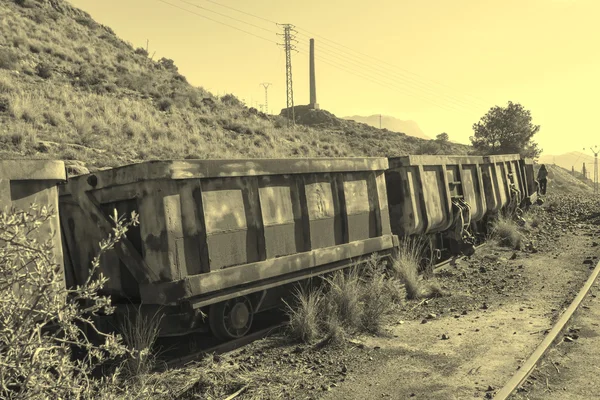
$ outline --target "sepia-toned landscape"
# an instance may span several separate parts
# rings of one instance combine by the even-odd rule
[[[536,0],[495,5],[399,2],[282,4],[260,0],[254,4],[233,0],[105,0],[0,0],[0,398],[15,399],[588,399],[596,397],[598,313],[596,276],[600,273],[600,202],[598,196],[598,149],[589,111],[598,82],[592,75],[600,60],[590,49],[599,31],[591,22],[599,6],[586,0]],[[564,37],[557,37],[550,22],[560,17],[566,25]]]

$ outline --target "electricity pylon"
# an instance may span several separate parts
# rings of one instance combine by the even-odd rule
[[[297,51],[295,46],[296,40],[294,26],[290,24],[277,24],[283,27],[285,33],[277,35],[284,36],[284,43],[281,45],[284,47],[286,54],[286,81],[287,105],[286,114],[288,121],[288,126],[295,126],[295,116],[293,96],[293,85],[292,74],[291,53],[293,51]]]
[[[264,112],[268,114],[268,87],[272,84],[270,83],[261,83],[265,90],[265,95]]]
[[[600,150],[596,150],[599,148],[598,147],[597,145],[592,148],[590,146],[590,150],[594,153],[595,158],[594,159],[594,194],[598,194],[598,155],[600,152]]]

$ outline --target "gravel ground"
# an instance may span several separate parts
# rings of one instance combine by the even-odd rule
[[[362,336],[349,338],[343,346],[299,345],[286,342],[285,338],[275,336],[252,344],[234,352],[215,358],[208,367],[236,377],[236,381],[221,392],[214,392],[226,396],[241,388],[245,388],[236,398],[344,399],[393,398],[449,399],[454,398],[491,398],[540,342],[560,313],[572,300],[600,256],[600,203],[583,197],[550,196],[544,206],[535,208],[527,216],[528,224],[522,229],[525,238],[520,250],[507,249],[491,244],[481,249],[473,256],[437,270],[432,279],[449,292],[451,296],[421,301],[404,301],[388,316],[383,333],[378,336]],[[184,398],[195,398],[190,391]]]

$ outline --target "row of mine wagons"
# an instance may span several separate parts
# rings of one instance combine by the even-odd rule
[[[146,162],[74,177],[57,188],[56,184],[66,180],[63,163],[52,161],[0,161],[0,206],[12,205],[23,209],[35,201],[60,207],[60,219],[54,219],[44,234],[55,239],[57,261],[64,259],[66,282],[70,285],[84,281],[99,244],[112,227],[108,217],[115,208],[121,214],[139,213],[140,224],[129,231],[126,239],[102,259],[102,270],[109,280],[107,289],[114,295],[153,304],[171,304],[181,299],[214,293],[251,282],[267,281],[286,276],[299,276],[305,270],[392,249],[397,243],[397,235],[436,233],[449,228],[453,224],[452,202],[460,198],[470,205],[472,221],[478,221],[489,213],[497,212],[516,197],[519,202],[533,194],[533,164],[513,155],[482,157],[445,156],[411,156],[388,159],[372,158],[258,160],[198,160]]]

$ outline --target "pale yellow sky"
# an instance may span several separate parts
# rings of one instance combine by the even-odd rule
[[[505,105],[509,100],[521,103],[532,112],[533,122],[542,126],[536,137],[545,154],[560,154],[600,143],[597,113],[600,90],[600,0],[372,0],[367,2],[355,0],[309,0],[297,1],[265,0],[70,0],[72,4],[90,13],[97,21],[109,26],[121,37],[137,47],[144,47],[150,39],[150,53],[156,52],[155,58],[171,57],[189,82],[218,94],[232,92],[252,106],[264,103],[264,89],[258,84],[269,81],[269,109],[277,113],[285,104],[285,59],[283,49],[274,43],[282,39],[274,33],[282,31],[274,22],[297,25],[300,53],[293,55],[294,104],[308,104],[308,38],[316,34],[317,99],[321,107],[339,116],[382,114],[416,121],[425,133],[432,137],[444,131],[455,141],[467,143],[474,123],[493,105]],[[204,18],[201,14],[269,40],[265,40]],[[222,5],[247,12],[263,19],[237,12]],[[208,10],[229,16],[239,21],[219,15]]]

